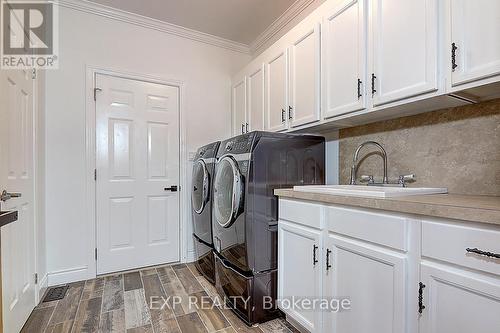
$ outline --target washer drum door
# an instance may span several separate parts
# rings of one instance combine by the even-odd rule
[[[244,183],[242,174],[239,170],[237,162],[230,156],[223,156],[217,164],[214,185],[214,203],[213,201],[214,217],[218,224],[224,228],[230,228],[243,209],[244,195]]]
[[[192,206],[195,213],[201,214],[209,200],[209,194],[210,178],[208,170],[206,164],[203,160],[199,160],[195,162],[193,169],[193,181],[191,197],[192,201]]]

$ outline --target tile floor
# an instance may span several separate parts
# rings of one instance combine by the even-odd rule
[[[244,332],[267,333],[271,332],[288,333],[298,332],[281,318],[262,324],[257,327],[248,327],[229,310],[212,302],[217,294],[216,290],[204,277],[200,275],[193,264],[178,264],[145,269],[140,271],[123,273],[71,284],[66,296],[63,300],[39,304],[34,310],[22,331],[24,333],[76,333],[85,332],[168,333],[191,333],[206,332],[229,333]],[[202,304],[209,303],[216,306],[189,306],[188,296],[193,296]],[[148,305],[146,300],[153,300],[159,302]],[[168,305],[164,307],[162,299],[168,300]],[[174,300],[167,296],[180,296]],[[173,302],[179,302],[175,307]]]

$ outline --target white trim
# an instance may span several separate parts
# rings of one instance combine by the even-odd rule
[[[314,0],[297,0],[279,17],[262,33],[249,45],[250,52],[251,54],[260,53],[264,47],[267,42],[276,35],[289,23],[294,19],[304,10],[314,2]]]
[[[194,262],[196,259],[195,250],[193,249],[189,249],[187,253],[186,259],[185,262],[188,263]]]
[[[181,37],[238,52],[246,54],[250,54],[250,49],[248,45],[223,38],[206,33],[169,23],[137,14],[132,13],[122,10],[84,0],[52,0],[56,4],[62,7],[68,8],[80,11],[123,22]],[[310,2],[311,0],[306,0]]]
[[[37,304],[40,303],[45,292],[48,287],[48,273],[46,273],[39,281],[38,285],[37,298]]]
[[[68,269],[61,270],[48,273],[48,286],[54,286],[73,282],[86,280],[89,279],[89,267],[85,266],[79,266],[81,267],[76,267]]]
[[[86,271],[85,279],[95,278],[97,275],[97,264],[94,250],[97,244],[96,223],[96,209],[95,205],[96,195],[96,184],[94,180],[94,170],[96,166],[95,138],[96,116],[94,96],[95,78],[97,74],[105,75],[172,86],[179,88],[179,143],[180,147],[179,154],[179,182],[181,190],[179,197],[179,256],[180,262],[185,262],[188,257],[188,237],[192,236],[187,234],[188,212],[190,212],[189,203],[187,175],[188,154],[186,145],[187,123],[187,116],[185,111],[186,99],[186,84],[182,81],[171,79],[167,79],[150,75],[144,74],[131,73],[126,71],[92,66],[88,65],[86,71],[86,89],[85,93],[86,99],[86,139],[86,192],[87,220],[91,228],[91,234],[89,246],[88,267],[85,267]],[[50,279],[48,283],[53,283]]]

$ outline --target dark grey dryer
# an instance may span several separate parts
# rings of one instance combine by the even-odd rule
[[[216,258],[216,286],[238,315],[249,324],[263,322],[276,316],[278,312],[265,310],[263,302],[266,295],[275,300],[277,291],[277,231],[278,201],[273,192],[278,188],[288,188],[297,185],[324,184],[325,144],[324,137],[261,132],[253,132],[222,142],[217,153],[216,175],[214,181],[213,224],[213,233]],[[242,300],[250,298],[248,304]]]

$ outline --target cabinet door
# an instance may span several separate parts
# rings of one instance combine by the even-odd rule
[[[287,61],[287,51],[285,49],[266,63],[267,86],[266,91],[266,129],[269,131],[279,131],[286,130],[288,125],[288,119],[287,115],[288,101],[287,90],[288,84]]]
[[[262,65],[255,70],[250,73],[248,77],[248,113],[247,111],[249,127],[246,131],[256,131],[264,129],[264,91],[265,85],[264,66]]]
[[[287,305],[290,300],[294,297],[298,299],[306,297],[311,300],[319,298],[321,294],[321,263],[320,261],[322,244],[321,243],[321,231],[291,223],[285,222],[280,220],[278,226],[278,299],[282,300],[283,304],[280,309],[311,332],[320,332],[321,320],[321,313],[318,311],[312,311],[308,309],[295,308]]]
[[[500,27],[500,1],[482,0],[452,0],[451,5],[451,41],[456,48],[453,52],[455,55],[455,69],[452,68],[452,84],[456,85],[500,74],[500,39],[499,35]]]
[[[233,135],[239,135],[245,133],[246,121],[246,108],[247,104],[246,95],[247,90],[246,85],[246,76],[240,81],[233,85]]]
[[[349,0],[338,5],[327,13],[323,21],[322,41],[323,57],[323,86],[324,116],[325,118],[365,109],[366,65],[366,29],[365,0]]]
[[[371,59],[373,76],[369,78],[373,83],[372,90],[374,106],[380,105],[437,90],[437,59],[438,55],[437,48],[438,37],[437,12],[438,7],[437,0],[373,0],[372,17],[370,34],[372,42],[371,49],[372,55]]]
[[[350,299],[351,310],[329,311],[325,314],[325,332],[354,333],[366,332],[389,333],[400,333],[406,331],[405,308],[406,281],[405,266],[406,256],[398,253],[371,245],[330,234],[325,244],[326,252],[330,251],[328,260],[331,267],[326,271],[324,283],[325,297],[341,298],[346,297]]]
[[[488,276],[430,263],[423,263],[421,267],[421,278],[424,285],[422,303],[425,307],[422,312],[420,319],[420,333],[441,333],[445,332],[462,333],[478,332],[485,333],[498,333],[500,329],[500,279]]]
[[[288,116],[291,127],[295,127],[321,120],[320,119],[320,25],[317,24],[312,27],[307,27],[290,47],[290,104],[288,107]]]

